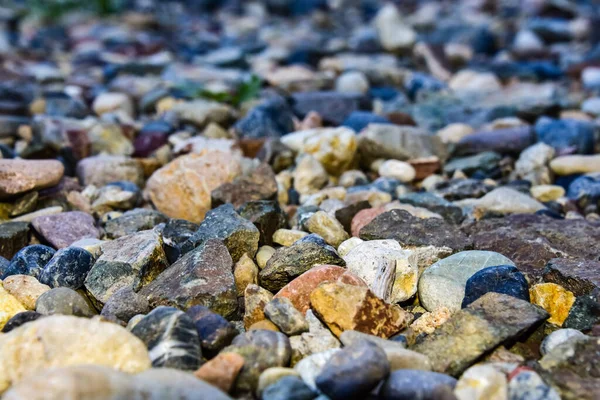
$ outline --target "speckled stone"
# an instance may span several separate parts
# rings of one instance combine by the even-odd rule
[[[95,261],[91,253],[81,248],[75,247],[67,247],[61,249],[55,253],[51,260],[48,262],[39,275],[40,282],[51,287],[68,287],[74,290],[82,288],[87,275]]]
[[[95,226],[95,222],[92,216],[86,213],[78,211],[60,213],[55,215],[41,216],[33,219],[32,224],[36,231],[42,235],[45,239],[55,247],[60,249],[66,247],[79,240],[86,238],[99,238],[99,231]]]
[[[139,314],[145,314],[150,312],[150,307],[146,298],[140,294],[133,291],[132,287],[127,286],[114,293],[108,300],[101,311],[101,315],[106,318],[118,322],[125,325],[135,316]]]
[[[13,275],[4,279],[2,283],[5,290],[12,295],[28,310],[35,310],[37,299],[44,293],[50,290],[49,286],[42,284],[34,277],[26,275]]]
[[[486,293],[493,292],[506,294],[526,301],[530,301],[528,283],[525,277],[515,266],[509,265],[502,265],[482,269],[471,276],[467,281],[465,285],[465,295],[461,307],[465,307]]]
[[[18,251],[11,260],[9,265],[0,278],[4,278],[11,275],[29,275],[38,278],[43,268],[55,254],[55,250],[47,246],[41,245],[30,245],[32,246],[27,246]]]
[[[136,233],[145,230],[153,229],[157,225],[168,222],[169,220],[165,215],[155,210],[137,209],[136,209],[125,212],[121,216],[109,220],[104,223],[104,237],[110,239],[115,239]]]
[[[281,209],[277,201],[261,200],[259,201],[251,201],[244,204],[237,210],[240,216],[250,221],[256,226],[260,234],[259,246],[272,245],[274,241],[274,233],[283,228],[287,227],[286,215]]]
[[[281,331],[289,336],[301,334],[302,333],[308,331],[308,323],[301,312],[295,308],[292,302],[287,297],[279,297],[272,300],[265,306],[264,310],[265,316],[275,324]]]
[[[218,314],[203,306],[197,305],[188,309],[186,313],[192,320],[196,327],[200,341],[201,346],[204,354],[210,357],[226,346],[229,345],[238,332],[234,325]]]
[[[28,244],[29,230],[29,223],[25,222],[6,222],[1,224],[0,225],[0,256],[10,259],[21,249]]]

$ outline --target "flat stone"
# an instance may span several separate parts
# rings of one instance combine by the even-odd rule
[[[438,396],[439,391],[448,388],[451,392],[457,381],[450,376],[440,373],[426,371],[406,369],[393,371],[381,386],[379,395],[381,399],[385,400],[408,399],[441,399]]]
[[[80,161],[77,165],[77,175],[80,181],[84,186],[93,185],[100,187],[104,186],[112,182],[121,181],[130,181],[141,187],[144,182],[144,172],[142,167],[138,161],[129,157],[121,156],[100,155],[98,156],[88,157]]]
[[[499,265],[485,268],[474,273],[466,282],[464,291],[465,295],[463,299],[461,307],[464,308],[480,297],[489,292],[501,293],[515,297],[526,301],[530,301],[528,282],[525,277],[515,266],[509,265]]]
[[[71,289],[64,287],[58,287],[45,292],[37,298],[35,311],[43,315],[51,315],[55,314],[70,315],[89,318],[97,315],[97,312],[83,295]]]
[[[37,190],[54,186],[58,184],[64,173],[64,167],[59,161],[53,160],[33,160],[11,159],[0,159],[0,199],[5,199],[33,190]]]
[[[560,175],[582,174],[600,172],[600,156],[596,155],[564,155],[556,158],[549,162],[550,167],[555,174]]]
[[[230,203],[237,208],[247,202],[261,200],[274,200],[277,196],[277,183],[273,171],[269,165],[265,163],[261,163],[258,167],[251,171],[247,175],[243,175],[236,178],[231,182],[224,183],[211,192],[211,196],[212,208],[223,204]]]
[[[7,259],[11,259],[19,250],[27,245],[29,241],[29,223],[25,222],[6,222],[1,224],[0,225],[0,256],[4,257]]]
[[[216,356],[207,362],[194,372],[194,375],[198,378],[220,389],[225,393],[228,393],[231,389],[240,371],[244,364],[244,358],[238,354],[234,353],[221,353]]]
[[[484,354],[509,339],[517,338],[529,329],[545,320],[550,315],[542,309],[522,300],[502,294],[491,292],[481,297],[466,308],[456,312],[449,320],[420,342],[412,347],[413,350],[428,356],[432,363],[433,371],[442,372],[457,376],[474,363]],[[460,347],[455,345],[461,343]]]
[[[126,212],[116,218],[108,220],[104,224],[104,233],[106,238],[110,239],[114,239],[133,234],[142,231],[152,229],[157,225],[169,221],[169,218],[163,214],[155,210],[135,209]]]
[[[464,179],[452,179],[448,181],[442,181],[434,186],[434,192],[447,200],[452,201],[460,200],[468,198],[479,198],[493,190],[493,186],[489,185],[482,181],[469,178]]]
[[[235,284],[233,273],[233,262],[224,244],[219,240],[210,239],[201,245],[185,255],[158,276],[139,292],[147,298],[152,308],[160,305],[176,307],[185,310],[195,305],[202,305],[225,317],[230,317],[237,311],[237,300]]]
[[[534,285],[530,289],[531,302],[545,309],[550,315],[548,322],[561,326],[568,316],[569,312],[575,301],[575,297],[573,293],[567,290],[561,286],[554,283],[542,283]]]
[[[474,206],[481,210],[503,214],[520,214],[533,213],[546,208],[543,204],[531,197],[516,190],[506,187],[501,187],[493,190],[477,200],[469,201],[469,205]]]
[[[564,258],[556,258],[548,261],[543,273],[543,277],[546,282],[551,282],[560,285],[571,292],[576,296],[581,296],[590,293],[595,290],[600,289],[600,262],[595,261],[563,259]]]
[[[77,290],[83,287],[86,277],[95,261],[94,257],[91,253],[84,249],[76,247],[66,247],[57,251],[50,260],[44,267],[39,275],[40,282],[51,287],[66,287]]]
[[[185,312],[191,318],[195,325],[198,333],[203,354],[207,357],[214,355],[227,345],[229,345],[238,332],[234,325],[218,314],[203,306],[193,306]]]
[[[136,291],[147,285],[158,277],[160,273],[168,267],[166,256],[163,250],[161,237],[153,231],[144,231],[107,242],[102,245],[102,254],[92,267],[85,279],[85,288],[93,297],[98,304],[104,304],[118,290],[129,285]]]
[[[543,117],[538,119],[534,127],[538,140],[555,148],[558,154],[589,154],[593,152],[594,134],[594,129],[593,124],[587,121],[582,121],[571,119],[563,119],[557,120],[546,117]]]
[[[13,275],[4,279],[2,283],[4,290],[13,296],[28,310],[35,310],[37,299],[44,293],[50,290],[49,286],[42,284],[34,277],[26,275]]]
[[[279,297],[272,300],[265,306],[264,311],[266,317],[270,320],[284,333],[290,336],[300,334],[309,330],[308,323],[301,312],[297,310],[289,299],[285,297]]]
[[[336,282],[337,283],[324,283],[318,286],[310,295],[311,305],[315,313],[331,330],[338,337],[346,330],[354,330],[388,338],[410,324],[411,316],[397,305],[391,305],[387,304],[372,293],[368,288]]]

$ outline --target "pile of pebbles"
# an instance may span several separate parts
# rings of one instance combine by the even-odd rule
[[[65,399],[464,400],[522,400],[597,399],[600,388],[600,11],[594,0],[449,1],[308,0],[124,2],[105,16],[67,7],[60,13],[27,12],[17,0],[0,7],[0,395],[7,400]]]

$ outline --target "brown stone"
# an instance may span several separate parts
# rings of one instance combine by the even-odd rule
[[[133,182],[142,188],[144,181],[144,173],[143,169],[137,160],[123,156],[115,156],[99,155],[101,156],[88,157],[80,161],[77,166],[77,176],[83,185],[94,185],[100,187],[112,182],[125,180]]]
[[[244,325],[246,329],[247,329],[255,323],[266,319],[264,312],[264,307],[272,300],[273,296],[270,292],[255,284],[251,284],[246,287],[244,299],[245,304]]]
[[[36,231],[53,246],[58,249],[66,247],[79,240],[87,238],[97,239],[101,236],[95,225],[94,217],[86,213],[78,211],[71,212],[65,212],[54,215],[42,216],[33,219],[32,224]]]
[[[550,282],[558,284],[570,291],[576,296],[580,296],[588,294],[594,290],[600,289],[600,262],[596,261],[580,260],[575,260],[556,258],[549,261],[544,270],[543,277],[546,282]]]
[[[304,314],[310,309],[310,296],[313,290],[317,288],[322,282],[335,282],[340,281],[347,284],[352,284],[366,287],[366,283],[361,279],[350,272],[345,268],[333,265],[322,265],[314,267],[301,275],[289,283],[276,294],[274,298],[284,297],[289,299],[296,308]]]
[[[266,319],[257,322],[253,324],[247,329],[248,331],[257,330],[268,330],[278,332],[280,332],[280,329],[272,322]]]
[[[373,294],[367,287],[337,283],[323,283],[311,293],[310,297],[312,309],[338,338],[345,330],[353,330],[387,338],[397,333],[411,323],[412,315],[396,305],[389,305]]]
[[[202,222],[207,211],[211,209],[211,191],[215,189],[224,183],[232,181],[241,171],[239,160],[230,154],[218,151],[202,152],[203,153],[185,155],[178,158],[156,171],[150,178],[147,183],[145,192],[157,209],[172,218],[180,218],[195,222]]]
[[[30,191],[54,186],[58,184],[64,173],[64,167],[59,161],[53,160],[32,160],[10,159],[0,159],[0,199],[4,199]]]
[[[568,316],[569,312],[575,301],[575,295],[561,286],[554,283],[541,283],[535,285],[530,288],[530,294],[531,302],[545,309],[550,315],[548,322],[561,326]]]
[[[212,208],[227,203],[231,203],[237,208],[249,201],[262,200],[275,200],[277,196],[277,183],[272,169],[268,164],[262,163],[248,175],[236,178],[231,182],[224,183],[211,192]]]
[[[200,367],[194,374],[198,378],[203,380],[217,387],[227,394],[232,387],[240,371],[244,364],[244,358],[238,354],[234,353],[221,353]]]
[[[415,180],[422,180],[440,170],[440,161],[438,157],[432,156],[434,157],[428,157],[409,160],[408,163],[414,168],[416,173]]]
[[[356,214],[352,220],[351,225],[351,233],[353,237],[358,237],[361,229],[368,224],[379,215],[387,211],[384,207],[378,207],[376,208],[370,208],[364,209],[360,211]]]

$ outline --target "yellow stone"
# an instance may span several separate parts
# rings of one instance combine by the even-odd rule
[[[245,253],[235,265],[234,268],[234,274],[235,282],[237,290],[237,296],[240,297],[244,296],[245,288],[250,284],[258,284],[258,275],[259,269],[251,258]]]
[[[273,239],[274,242],[283,246],[290,246],[296,241],[308,235],[308,233],[303,231],[290,229],[279,229],[273,233]]]
[[[0,280],[0,329],[2,329],[8,320],[18,313],[26,311],[26,308],[12,295],[4,288],[4,283]],[[0,376],[0,387],[2,378]]]
[[[441,307],[433,311],[425,313],[411,324],[410,328],[413,330],[416,335],[418,335],[422,333],[429,334],[433,333],[436,329],[444,323],[450,318],[451,314],[450,310],[446,307]]]
[[[44,293],[52,289],[47,285],[40,283],[35,277],[26,275],[13,275],[6,278],[3,283],[4,289],[13,296],[28,310],[35,310],[37,299]]]
[[[531,195],[537,200],[543,202],[554,201],[565,195],[565,190],[563,187],[556,185],[536,185],[538,186],[533,186],[530,190]]]
[[[251,325],[248,329],[248,331],[255,330],[269,330],[277,332],[280,332],[279,328],[273,323],[270,321],[265,319],[257,322]]]
[[[530,294],[531,302],[545,309],[550,315],[548,322],[561,326],[568,316],[570,310],[575,301],[575,297],[573,293],[567,290],[561,286],[553,283],[539,283],[530,288]]]
[[[265,267],[269,259],[272,257],[276,250],[273,247],[266,245],[260,247],[256,255],[256,260],[259,268],[261,269]]]

